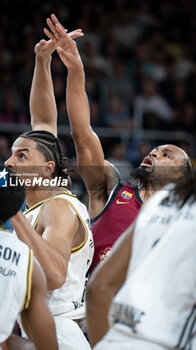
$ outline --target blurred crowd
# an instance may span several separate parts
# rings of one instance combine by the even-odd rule
[[[45,1],[33,0],[29,2],[22,0],[1,0],[0,29],[0,123],[13,123],[28,124],[30,120],[29,109],[29,96],[34,64],[33,46],[44,37],[43,28],[46,24],[45,20],[53,11],[69,31],[80,27],[86,36],[77,40],[78,47],[83,61],[86,73],[86,88],[90,104],[92,126],[136,130],[140,128],[152,130],[185,131],[196,137],[196,54],[195,50],[196,42],[195,34],[196,26],[196,4],[194,0],[177,0],[173,2],[169,0],[142,0],[132,1],[126,0],[100,1],[94,2],[89,0],[83,1],[70,0],[66,1],[58,0]],[[106,156],[111,158],[117,157],[119,162],[127,160],[130,165],[138,165],[144,154],[155,145],[150,141],[140,140],[136,142],[132,140],[125,146],[118,140],[108,141],[103,139],[103,146],[106,151]],[[53,53],[52,72],[58,112],[58,125],[68,124],[65,101],[66,71],[57,54]],[[0,161],[7,157],[10,146],[15,136],[4,133],[0,138]],[[194,151],[184,139],[179,146],[183,146],[190,156],[195,157]],[[69,157],[74,155],[73,146],[69,139],[68,146],[64,145],[65,152]]]

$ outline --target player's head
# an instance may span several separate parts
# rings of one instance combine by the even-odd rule
[[[47,131],[37,130],[39,131],[33,131],[27,132],[19,136],[15,141],[12,147],[12,156],[5,162],[5,166],[17,173],[20,173],[22,168],[26,167],[29,173],[36,169],[40,168],[39,174],[40,176],[40,170],[43,177],[53,178],[57,176],[60,176],[65,179],[68,175],[67,167],[68,159],[63,157],[63,153],[61,145],[60,140],[51,133]]]
[[[174,187],[170,190],[168,197],[163,200],[161,204],[165,206],[170,206],[175,203],[178,208],[182,208],[184,204],[189,203],[187,204],[192,205],[196,200],[196,172],[194,171],[188,175],[184,177],[182,177],[176,180]]]
[[[25,200],[25,191],[24,187],[20,185],[20,183],[16,180],[17,176],[13,173],[6,169],[6,173],[7,183],[6,187],[0,187],[0,201],[1,205],[0,216],[0,225],[4,224],[4,223],[18,212]],[[12,177],[15,179],[11,182],[12,186],[10,183],[9,178]],[[0,171],[3,171],[3,167],[1,165],[0,167]],[[12,185],[18,183],[16,187]]]
[[[165,185],[170,182],[176,179],[193,171],[193,166],[191,161],[185,151],[174,145],[169,144],[165,145],[162,145],[155,148],[145,157],[139,167],[139,168],[131,175],[138,178],[145,183],[146,182],[151,182],[156,184]]]

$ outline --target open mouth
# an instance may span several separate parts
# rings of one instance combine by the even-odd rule
[[[148,156],[144,158],[140,166],[141,167],[150,168],[154,167],[154,160],[150,157]]]

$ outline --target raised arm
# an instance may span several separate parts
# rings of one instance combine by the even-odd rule
[[[52,133],[57,137],[57,112],[52,80],[51,73],[51,64],[52,54],[55,49],[55,43],[51,40],[47,41],[42,39],[35,47],[35,66],[31,89],[30,96],[30,104],[31,124],[33,130],[46,130]]]
[[[81,175],[85,183],[87,189],[91,197],[100,197],[104,192],[108,193],[117,182],[118,178],[116,171],[112,168],[110,163],[105,164],[103,151],[100,140],[93,131],[90,124],[90,112],[88,100],[85,89],[85,75],[83,65],[75,42],[63,31],[62,26],[58,23],[54,24],[48,20],[47,22],[51,31],[44,29],[45,34],[52,40],[56,42],[57,51],[62,61],[68,69],[67,85],[66,92],[66,103],[73,137],[76,149],[77,161]],[[57,36],[59,40],[55,40]]]
[[[109,323],[108,316],[113,297],[125,280],[132,249],[132,243],[134,228],[134,223],[120,237],[115,244],[110,255],[100,263],[91,276],[87,286],[87,293],[86,297],[87,301],[87,325],[88,331],[87,331],[91,346],[94,346],[106,333],[109,329]],[[118,261],[120,256],[120,262]]]
[[[52,133],[57,137],[57,111],[52,79],[51,72],[51,66],[52,54],[56,48],[56,44],[54,40],[49,40],[47,41],[43,39],[35,47],[35,66],[30,95],[30,104],[31,124],[33,130],[46,130]],[[67,34],[72,38],[83,36],[82,30],[78,29],[74,31]],[[64,29],[65,33],[67,31]]]

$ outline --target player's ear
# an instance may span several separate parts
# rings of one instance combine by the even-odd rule
[[[44,173],[45,171],[45,176],[52,176],[53,173],[55,169],[55,162],[53,161],[48,161],[45,166],[44,171],[45,169]]]

